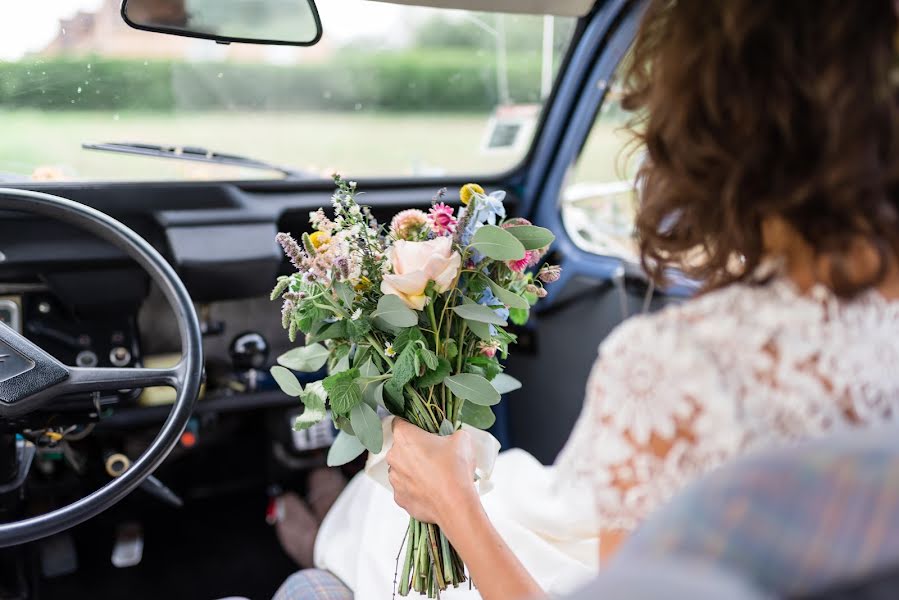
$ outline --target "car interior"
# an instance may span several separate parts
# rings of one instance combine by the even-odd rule
[[[52,18],[49,41],[32,42],[33,9],[14,3],[0,8],[4,22],[23,31],[20,52],[0,59],[0,121],[11,133],[0,145],[0,598],[267,598],[296,567],[280,548],[265,515],[270,499],[281,491],[302,489],[307,471],[323,465],[335,432],[329,425],[295,433],[290,426],[302,406],[279,390],[267,370],[291,346],[269,295],[277,276],[291,272],[274,236],[309,231],[308,213],[329,204],[334,169],[358,181],[379,220],[405,208],[426,208],[438,190],[477,181],[487,189],[506,190],[515,214],[554,231],[553,258],[564,274],[528,324],[516,330],[520,341],[506,368],[526,389],[506,397],[492,431],[505,448],[520,447],[551,464],[580,413],[583,388],[599,342],[623,319],[689,298],[696,285],[684,279],[661,291],[644,278],[630,241],[634,191],[628,176],[640,159],[621,130],[627,119],[617,102],[615,71],[626,57],[643,3],[624,0],[464,0],[341,0],[342,11],[369,11],[386,42],[376,40],[365,19],[345,20],[324,1],[269,1],[276,23],[244,18],[240,2],[197,2],[188,15],[153,11],[179,2],[86,1]],[[476,83],[444,61],[400,71],[416,38],[401,30],[430,26],[436,18],[459,26],[434,28],[424,37],[437,55],[441,32],[465,31],[477,40],[477,52],[465,57]],[[456,121],[451,107],[473,91],[486,97]],[[445,147],[448,162],[416,151]],[[387,97],[373,87],[378,78],[392,79]],[[201,59],[143,59],[170,52]],[[293,146],[323,149],[322,155],[290,151]],[[295,127],[290,119],[304,110],[312,116]],[[165,68],[163,92],[152,74]]]

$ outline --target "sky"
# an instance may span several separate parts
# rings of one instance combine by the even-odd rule
[[[0,0],[0,60],[16,60],[26,53],[41,49],[54,38],[57,32],[59,20],[70,17],[80,10],[90,11],[96,10],[104,0]],[[360,0],[321,0],[317,3],[326,34],[340,41],[361,35],[377,34],[393,29],[402,23],[403,15],[408,13],[408,9],[400,6]]]

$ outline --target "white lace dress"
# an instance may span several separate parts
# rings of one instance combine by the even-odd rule
[[[787,280],[779,279],[764,285],[735,285],[651,315],[632,318],[616,329],[600,346],[600,354],[588,382],[584,409],[569,441],[553,468],[543,466],[519,449],[500,454],[494,474],[494,490],[482,498],[486,509],[501,534],[543,587],[553,593],[563,593],[590,577],[598,567],[598,532],[613,530],[631,530],[688,482],[738,454],[757,448],[786,444],[830,431],[899,421],[899,302],[889,302],[873,291],[853,301],[841,301],[821,287],[801,296]],[[315,552],[317,566],[331,570],[353,588],[358,600],[392,597],[394,566],[408,519],[387,491],[362,476],[355,478],[329,514],[319,534]],[[477,598],[477,592],[464,589],[443,596]]]

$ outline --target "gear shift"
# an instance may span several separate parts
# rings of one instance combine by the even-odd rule
[[[269,345],[265,338],[257,332],[244,332],[235,337],[230,344],[229,351],[233,367],[247,387],[247,391],[251,392],[256,390],[259,378],[260,370],[266,366],[269,354]]]

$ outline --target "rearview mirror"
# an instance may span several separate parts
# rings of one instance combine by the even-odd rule
[[[314,0],[124,0],[121,11],[122,17],[129,26],[141,30],[214,40],[220,43],[236,42],[279,45],[312,46],[320,40],[322,33],[321,23]]]

